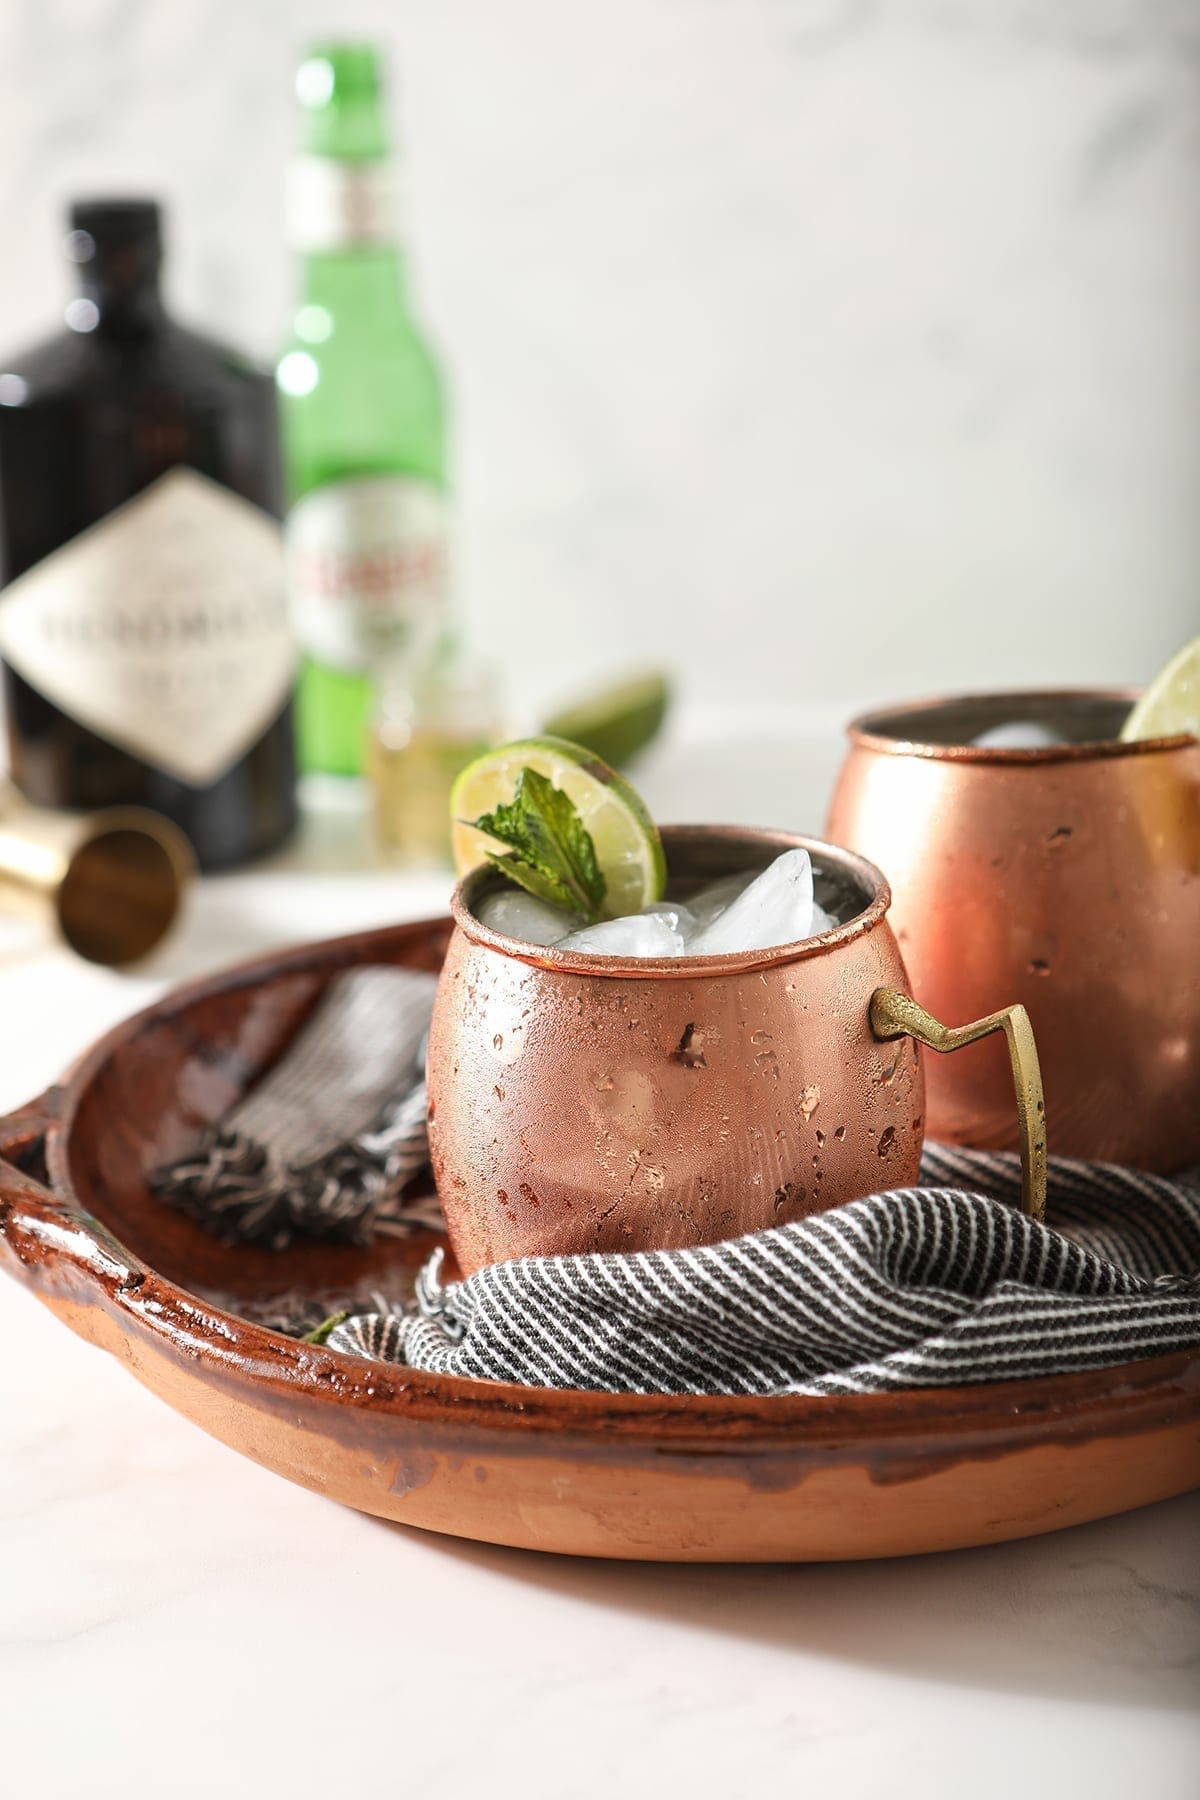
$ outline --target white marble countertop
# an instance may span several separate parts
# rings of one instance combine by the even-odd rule
[[[1195,1800],[1200,1747],[1200,1494],[1025,1544],[904,1561],[797,1568],[632,1566],[557,1559],[426,1536],[351,1513],[290,1485],[199,1434],[5,1279],[0,1286],[0,1680],[4,1791],[44,1800],[104,1800],[145,1784],[174,1795],[278,1793],[482,1793],[581,1800],[618,1795],[760,1796],[820,1783],[828,1795],[1026,1800]],[[51,947],[0,938],[0,1111],[32,1096],[101,1030],[177,979],[284,942],[442,910],[444,878],[339,872],[352,857],[355,822],[326,815],[297,850],[271,867],[203,884],[179,936],[134,978],[88,968]],[[660,811],[675,798],[666,764],[646,784]]]

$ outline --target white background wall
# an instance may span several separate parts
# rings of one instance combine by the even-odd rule
[[[379,34],[394,50],[410,181],[409,223],[425,310],[448,357],[457,397],[462,597],[479,642],[505,656],[516,696],[532,702],[624,662],[671,659],[698,700],[829,712],[850,701],[954,686],[1141,678],[1200,623],[1200,5],[1194,0],[421,0],[348,6],[283,0],[7,0],[0,13],[0,342],[16,344],[52,325],[66,290],[56,253],[64,197],[113,186],[160,191],[172,205],[172,290],[181,312],[268,355],[280,333],[291,279],[280,232],[282,168],[293,136],[289,67],[308,34],[335,25]]]

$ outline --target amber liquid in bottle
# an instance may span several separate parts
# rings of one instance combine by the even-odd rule
[[[147,805],[171,817],[191,839],[203,867],[226,867],[264,853],[284,840],[295,821],[291,657],[277,528],[283,495],[272,378],[166,317],[159,293],[160,233],[157,206],[140,201],[76,204],[67,246],[82,275],[82,294],[67,307],[67,330],[0,368],[0,581],[0,642],[12,777],[36,804],[81,809],[125,803]]]

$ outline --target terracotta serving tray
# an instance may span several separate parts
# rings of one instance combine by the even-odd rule
[[[1111,1370],[1045,1380],[844,1399],[619,1397],[433,1377],[305,1345],[264,1325],[280,1296],[301,1294],[330,1307],[378,1288],[401,1289],[436,1239],[381,1237],[370,1250],[307,1244],[283,1252],[225,1247],[149,1195],[145,1173],[194,1143],[278,1055],[336,971],[360,962],[388,962],[436,970],[450,927],[436,920],[308,946],[179,990],[106,1035],[59,1086],[0,1124],[0,1261],[82,1337],[119,1355],[143,1384],[222,1441],[306,1487],[374,1515],[452,1535],[556,1552],[667,1560],[819,1560],[887,1556],[998,1542],[1102,1517],[1200,1485],[1200,1354],[1176,1354]]]

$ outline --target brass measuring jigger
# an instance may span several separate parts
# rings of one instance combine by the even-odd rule
[[[12,788],[0,788],[0,911],[49,921],[74,952],[89,961],[116,967],[133,962],[153,949],[174,923],[195,870],[195,858],[187,838],[172,822],[147,809],[135,807],[108,808],[82,816],[30,807]]]
[[[451,901],[455,923],[434,1006],[427,1067],[432,1168],[461,1271],[523,1255],[680,1247],[718,1241],[817,1213],[875,1191],[912,1185],[918,1178],[925,1127],[924,1066],[916,1044],[951,1052],[983,1035],[1003,1034],[1009,1051],[1008,1108],[1015,1108],[1023,1156],[1023,1211],[1043,1215],[1046,1173],[1045,1118],[1034,1038],[1021,1007],[1001,1007],[959,1029],[942,1026],[915,1001],[888,917],[888,882],[872,863],[837,846],[781,832],[722,826],[682,826],[661,832],[674,885],[765,867],[779,853],[799,845],[812,856],[818,898],[844,921],[820,936],[771,948],[698,958],[629,959],[530,946],[481,924],[475,906],[497,877],[485,868],[464,879]]]
[[[1200,741],[1188,736],[1120,743],[1118,733],[1136,695],[1126,691],[1079,691],[955,697],[887,708],[856,718],[828,820],[828,834],[881,865],[893,887],[892,921],[916,992],[941,1017],[968,1018],[1016,998],[1024,1004],[1036,1033],[1056,1153],[1168,1172],[1200,1161]],[[928,1066],[928,1127],[931,1137],[982,1147],[1010,1147],[1015,1142],[1010,1079],[1002,1057],[987,1047]],[[1066,740],[1043,748],[986,748],[972,739],[1006,722],[1038,722]]]

